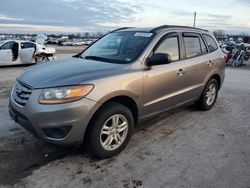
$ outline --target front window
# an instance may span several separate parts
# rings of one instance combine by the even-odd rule
[[[140,32],[124,31],[122,32],[117,32],[111,33],[102,38],[87,49],[80,55],[81,58],[98,60],[113,63],[119,63],[123,64],[130,63],[135,60],[136,60],[146,47],[153,37],[153,33],[145,32]]]
[[[176,36],[172,36],[174,37],[171,37],[164,39],[154,52],[155,54],[158,53],[166,53],[171,56],[171,61],[178,61],[180,59],[179,52],[179,46],[178,37]]]
[[[14,41],[10,41],[8,42],[7,42],[0,47],[1,50],[7,50],[12,49],[12,47],[15,42]]]
[[[0,46],[6,42],[4,41],[0,41]]]

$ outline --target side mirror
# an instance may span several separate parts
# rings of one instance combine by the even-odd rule
[[[149,66],[156,65],[169,64],[171,62],[171,58],[169,54],[165,53],[157,53],[155,54],[149,58],[147,59],[147,63],[145,63]]]

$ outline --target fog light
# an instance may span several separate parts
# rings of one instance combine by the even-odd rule
[[[72,127],[73,126],[62,126],[64,127],[52,128],[44,128],[43,131],[46,135],[48,137],[55,139],[61,139],[67,136],[70,131]]]

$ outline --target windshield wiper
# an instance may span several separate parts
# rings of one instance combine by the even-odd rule
[[[84,59],[81,55],[82,54],[77,54],[71,57],[77,58]]]
[[[96,56],[84,56],[85,59],[91,59],[99,61],[103,61],[110,62],[110,59],[105,58]]]

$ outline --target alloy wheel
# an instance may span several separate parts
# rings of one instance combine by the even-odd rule
[[[112,116],[104,123],[104,124],[101,130],[100,137],[100,142],[102,146],[105,150],[111,151],[116,149],[122,145],[126,138],[128,133],[128,120],[121,114],[116,114]]]
[[[208,91],[206,93],[206,104],[210,106],[211,105],[212,105],[216,97],[216,88],[215,84],[211,84],[208,88]]]

